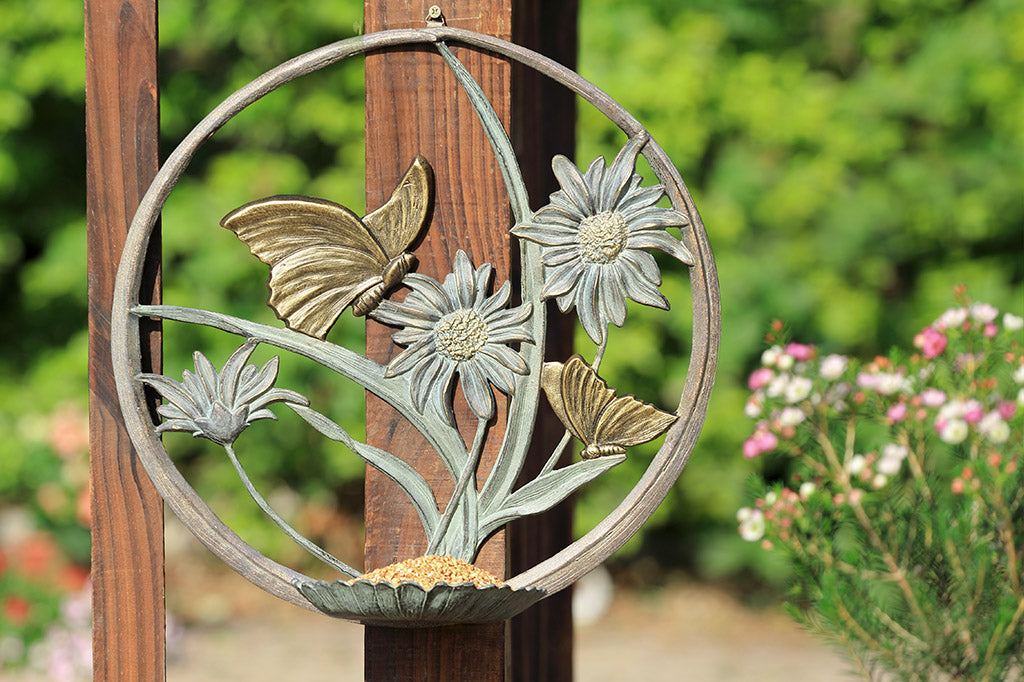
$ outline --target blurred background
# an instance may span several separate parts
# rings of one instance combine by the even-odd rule
[[[783,319],[797,339],[866,358],[909,339],[947,307],[953,285],[966,284],[973,297],[1021,314],[1024,296],[1024,7],[1012,0],[820,0],[764,4],[730,0],[581,0],[579,70],[642,121],[675,162],[702,213],[717,258],[723,303],[722,345],[716,386],[703,434],[682,478],[647,526],[607,564],[618,586],[654,590],[677,578],[715,584],[747,602],[777,603],[785,592],[787,567],[736,534],[735,511],[745,503],[746,481],[761,463],[744,460],[739,447],[753,426],[743,414],[747,374],[755,367],[771,320]],[[59,0],[5,0],[0,6],[0,433],[0,667],[25,658],[56,622],[74,630],[75,600],[88,577],[89,548],[83,52],[81,4]],[[266,269],[217,221],[235,206],[269,194],[305,194],[335,200],[363,213],[363,62],[351,60],[277,91],[236,118],[205,147],[176,188],[163,215],[166,301],[272,322],[265,300]],[[160,5],[162,157],[224,96],[286,58],[361,31],[362,1],[326,0],[310,3],[181,0]],[[280,424],[259,423],[238,445],[256,485],[305,533],[353,564],[361,554],[362,464],[339,446],[324,443],[279,409]],[[667,408],[676,405],[688,362],[690,325],[686,274],[662,260],[672,313],[633,307],[625,329],[614,329],[602,371],[613,385]],[[264,553],[302,570],[317,570],[251,503],[227,460],[184,434],[170,434],[167,446],[192,485],[241,536]],[[359,437],[362,430],[363,393],[288,357],[277,385],[303,389],[316,406]],[[587,488],[577,501],[577,530],[585,533],[631,489],[659,444],[655,441]],[[234,337],[167,323],[165,374],[178,377],[198,347],[218,364],[236,347]],[[598,112],[579,106],[577,162],[613,155],[624,139]],[[171,525],[169,579],[196,566],[216,576],[217,562]],[[224,600],[176,599],[172,588],[168,606],[185,622],[225,619],[233,607]],[[346,315],[331,340],[358,349],[363,345],[361,322]]]

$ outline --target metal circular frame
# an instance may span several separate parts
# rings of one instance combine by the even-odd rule
[[[432,43],[443,41],[473,46],[515,60],[549,77],[587,100],[631,137],[645,130],[638,121],[612,98],[573,71],[533,51],[490,36],[453,28],[434,28],[390,30],[343,40],[303,54],[270,70],[229,96],[191,131],[168,158],[141,201],[128,233],[116,280],[111,325],[111,348],[116,385],[127,431],[150,478],[171,509],[208,548],[235,571],[269,593],[310,610],[316,610],[293,586],[291,580],[309,578],[272,560],[251,547],[221,521],[181,475],[154,432],[141,383],[134,379],[141,371],[139,320],[130,310],[138,301],[144,257],[152,231],[168,196],[201,145],[232,118],[261,97],[298,78],[355,55],[388,48]],[[720,332],[720,301],[715,265],[704,228],[687,188],[663,149],[651,138],[642,151],[675,208],[684,210],[691,218],[690,247],[697,261],[690,269],[693,311],[693,334],[690,361],[676,421],[642,477],[623,501],[594,529],[553,556],[506,581],[512,588],[541,587],[551,594],[572,584],[620,548],[652,514],[676,481],[692,452],[706,413],[716,365]]]

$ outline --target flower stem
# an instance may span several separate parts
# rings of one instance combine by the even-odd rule
[[[571,433],[567,429],[563,436],[555,447],[552,453],[541,470],[539,475],[543,475],[553,470],[561,456],[565,448],[568,444],[572,437]]]
[[[242,481],[247,491],[257,504],[284,533],[318,559],[331,566],[342,573],[351,577],[358,577],[361,573],[336,558],[300,534],[277,514],[254,486],[237,457],[231,444],[222,445]]]
[[[455,513],[461,502],[470,480],[474,477],[482,450],[488,419],[480,419],[472,447],[468,453],[465,465],[456,483],[451,497],[430,541],[426,554],[428,555],[436,553],[450,525]],[[475,540],[471,543],[469,539],[476,535],[475,523],[472,522],[472,515],[467,508],[463,527],[464,534],[463,543],[467,548],[471,544],[475,552]]]
[[[480,506],[485,509],[497,509],[511,491],[523,467],[532,437],[541,392],[540,379],[546,330],[546,307],[540,295],[544,284],[539,244],[520,240],[522,302],[532,304],[533,310],[529,325],[536,344],[523,344],[520,352],[529,369],[528,373],[517,381],[516,392],[509,408],[505,436],[482,492]],[[527,189],[510,139],[501,121],[479,84],[443,41],[438,41],[434,45],[465,91],[479,119],[494,153],[507,190],[515,224],[523,223],[532,214]]]

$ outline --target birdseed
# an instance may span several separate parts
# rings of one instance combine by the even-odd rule
[[[485,570],[449,555],[427,555],[407,560],[376,569],[362,575],[359,579],[369,580],[376,583],[385,581],[396,585],[401,582],[410,581],[418,583],[426,589],[430,589],[437,582],[444,582],[453,585],[470,582],[479,587],[504,584],[502,580]]]

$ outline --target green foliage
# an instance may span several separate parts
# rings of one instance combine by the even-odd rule
[[[1024,318],[981,304],[951,308],[914,338],[922,353],[909,356],[898,349],[865,364],[834,354],[820,359],[813,347],[800,344],[775,345],[762,355],[762,366],[751,375],[747,414],[758,420],[754,433],[743,445],[747,458],[766,456],[781,474],[755,483],[756,502],[737,513],[742,537],[784,557],[796,571],[790,611],[800,621],[844,648],[871,679],[1009,679],[1024,661],[1024,522],[1024,353]]]
[[[679,538],[727,537],[714,534],[738,500],[750,468],[732,456],[740,446],[744,380],[769,321],[780,316],[801,336],[825,339],[827,346],[872,355],[919,330],[955,284],[967,283],[974,295],[1019,313],[1024,299],[1024,211],[1019,180],[1024,174],[1024,10],[1015,2],[872,2],[868,1],[769,3],[587,0],[581,4],[580,70],[640,119],[677,165],[706,224],[718,266],[723,306],[723,334],[719,368],[705,429],[667,512],[646,529],[649,552],[687,561],[710,576],[738,568],[704,543],[652,544],[673,529]],[[684,370],[688,324],[685,283],[666,277],[673,313],[631,311],[629,331],[613,332],[602,371],[610,383],[666,405],[673,404]],[[578,160],[615,152],[621,138],[598,113],[580,107]],[[636,478],[649,457],[634,451],[627,462],[593,486],[620,485]],[[590,504],[607,493],[592,490],[581,501],[580,526],[587,526],[602,509]]]
[[[751,469],[733,455],[740,447],[743,382],[768,319],[781,315],[802,335],[825,339],[834,346],[872,353],[921,326],[940,293],[959,281],[998,306],[1019,305],[1022,279],[1020,178],[1024,176],[1024,11],[1011,0],[967,2],[866,1],[771,3],[586,0],[581,3],[581,71],[635,113],[679,166],[708,227],[722,284],[724,331],[717,384],[704,433],[679,487],[629,550],[642,549],[719,576],[744,570],[752,554],[732,543],[731,517]],[[84,68],[81,5],[53,0],[6,0],[0,4],[0,203],[0,346],[0,429],[13,436],[0,441],[0,500],[23,503],[34,498],[38,480],[64,469],[50,437],[57,407],[70,399],[80,414],[85,410]],[[357,60],[326,70],[270,95],[220,131],[196,158],[163,213],[166,300],[269,322],[263,268],[217,221],[233,207],[269,193],[307,193],[363,210],[362,64]],[[187,1],[160,6],[162,156],[217,103],[243,83],[289,57],[360,31],[361,4],[350,0],[295,4]],[[633,308],[627,329],[615,330],[601,371],[613,385],[663,406],[673,406],[687,366],[689,323],[686,273],[663,259],[664,291],[675,306],[673,314]],[[284,415],[275,429],[256,424],[245,464],[261,490],[285,490],[358,510],[361,501],[346,496],[363,465],[340,446],[320,444],[298,418]],[[224,518],[267,554],[280,548],[237,482],[230,463],[186,436],[171,435],[167,443],[192,483]],[[362,393],[319,377],[308,362],[284,357],[279,385],[306,389],[315,407],[361,438]],[[639,448],[580,498],[579,530],[588,530],[637,479],[655,447]],[[226,358],[235,339],[168,322],[165,372],[173,377],[189,366],[191,348]],[[597,113],[581,106],[578,160],[614,154],[623,140]],[[362,324],[348,316],[331,340],[360,349]],[[271,354],[261,348],[253,359],[263,364]]]

